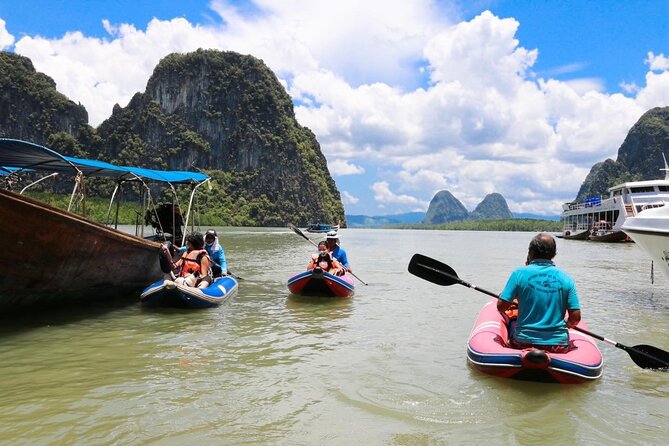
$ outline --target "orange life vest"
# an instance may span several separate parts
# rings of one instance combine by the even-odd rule
[[[177,265],[181,268],[180,270],[179,277],[184,277],[190,274],[194,274],[195,276],[202,275],[201,266],[201,261],[203,257],[208,255],[205,249],[200,250],[194,250],[187,252],[177,261]],[[207,271],[204,275],[208,274]]]

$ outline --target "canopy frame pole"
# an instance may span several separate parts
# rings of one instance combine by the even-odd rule
[[[188,224],[191,213],[191,209],[194,197],[194,195],[197,189],[201,186],[209,182],[210,180],[208,177],[207,179],[197,184],[193,184],[192,186],[192,190],[190,196],[188,210],[186,215],[185,224],[184,226],[188,228]],[[185,240],[185,231],[184,231],[182,243],[182,247]],[[194,225],[192,229],[193,231],[194,227]]]

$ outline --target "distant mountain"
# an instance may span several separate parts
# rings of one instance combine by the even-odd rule
[[[448,191],[439,191],[432,199],[430,203],[424,220],[423,221],[424,224],[439,224],[448,223],[454,221],[461,221],[469,219],[469,213],[462,203]]]
[[[410,212],[412,213],[378,216],[356,215],[346,215],[346,220],[349,228],[371,228],[387,226],[398,224],[422,224],[426,214],[423,212]],[[559,221],[560,215],[541,215],[529,213],[519,213],[507,218]]]
[[[497,193],[488,194],[480,204],[471,213],[467,211],[463,204],[448,191],[440,191],[435,195],[431,201],[423,223],[426,224],[441,224],[459,221],[476,220],[497,220],[512,219],[513,215],[510,211],[504,198],[501,194]]]
[[[378,216],[354,215],[345,215],[348,227],[352,228],[359,227],[378,227],[396,224],[417,224],[422,222],[425,216],[425,212],[412,212],[408,213],[392,215]]]
[[[513,218],[513,214],[511,213],[505,200],[501,194],[497,193],[493,193],[487,195],[484,199],[469,216],[470,219],[475,220],[490,220],[509,219]]]

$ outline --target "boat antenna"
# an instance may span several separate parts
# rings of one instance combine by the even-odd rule
[[[666,157],[665,156],[663,152],[662,153],[663,158],[664,160],[665,166],[663,169],[659,169],[665,171],[665,180],[669,180],[669,166],[667,163]]]

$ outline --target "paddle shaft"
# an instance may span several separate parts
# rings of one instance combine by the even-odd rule
[[[288,226],[297,234],[301,236],[311,243],[313,245],[318,248],[318,245],[309,238],[298,228],[291,224]],[[358,280],[366,286],[368,286],[368,283],[367,283],[361,279],[356,275],[349,269],[347,269],[347,273],[349,273]]]

